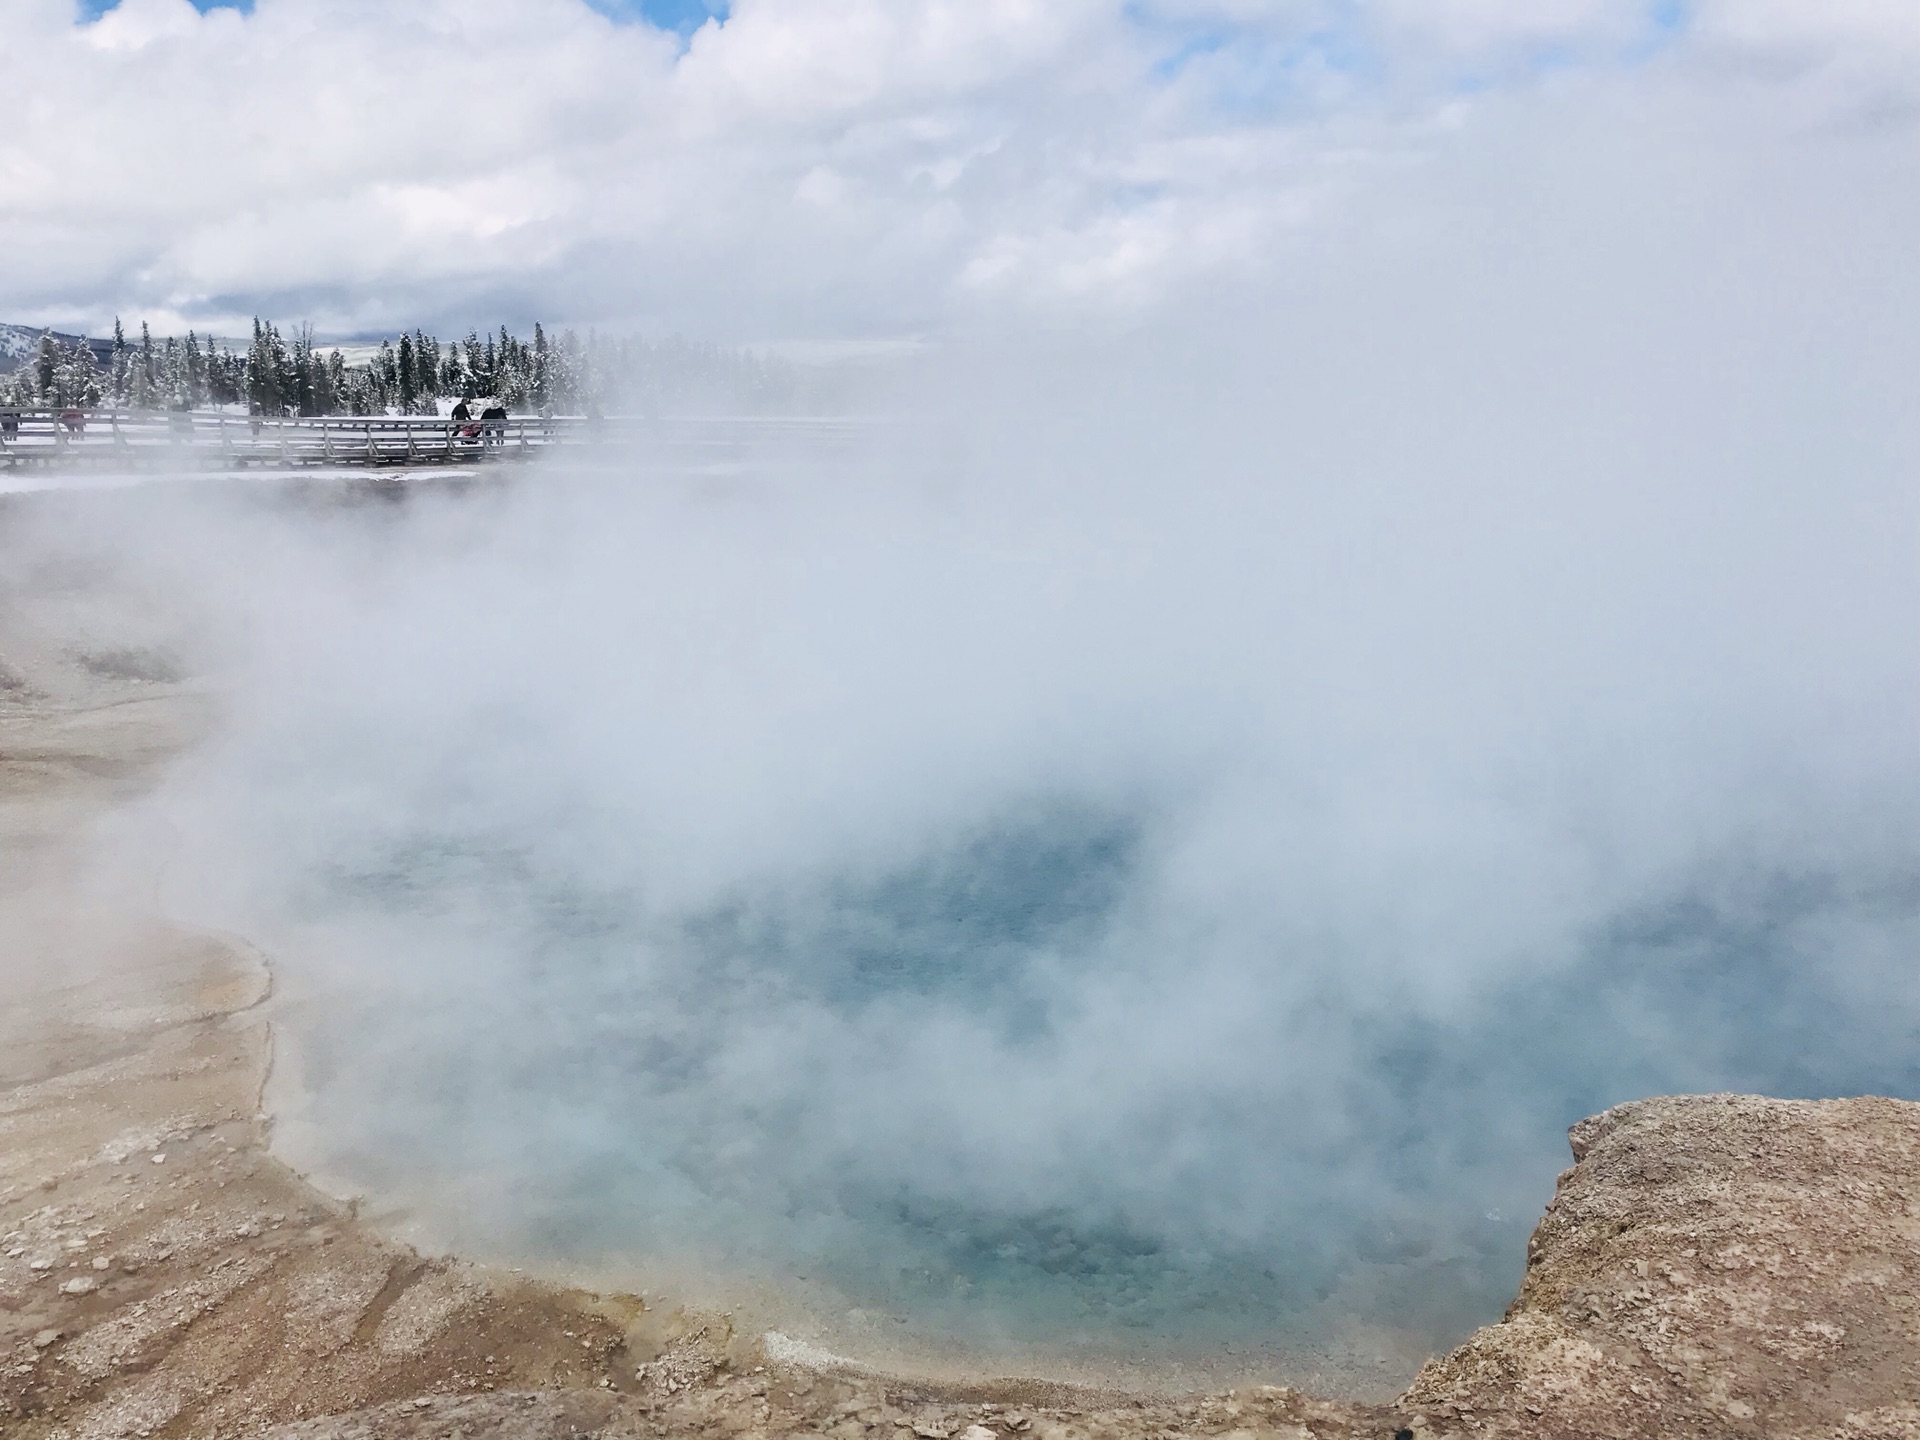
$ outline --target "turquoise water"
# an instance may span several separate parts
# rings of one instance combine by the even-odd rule
[[[336,1009],[310,1038],[319,1103],[368,1168],[486,1178],[492,1226],[525,1250],[564,1261],[700,1253],[720,1272],[795,1277],[935,1334],[1012,1342],[1050,1340],[1142,1353],[1310,1331],[1334,1304],[1441,1344],[1498,1315],[1519,1278],[1525,1237],[1564,1160],[1564,1127],[1584,1114],[1651,1092],[1728,1088],[1786,1095],[1920,1092],[1912,1003],[1869,981],[1836,987],[1835,966],[1860,973],[1862,953],[1908,954],[1920,931],[1920,885],[1896,874],[1739,873],[1696,884],[1573,937],[1567,950],[1435,1013],[1344,986],[1337,966],[1243,992],[1247,1013],[1211,1035],[1267,1036],[1266,1049],[1210,1054],[1191,1014],[1157,1015],[1142,997],[1178,991],[1181,957],[1146,948],[1138,906],[1155,887],[1156,814],[1049,796],[887,867],[816,873],[684,913],[659,909],[635,886],[586,885],[499,833],[390,831],[307,877],[311,917],[394,923],[415,954],[462,955],[462,978],[411,997]],[[360,1084],[372,1055],[381,1057],[377,1089]]]

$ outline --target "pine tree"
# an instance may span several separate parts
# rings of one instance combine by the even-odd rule
[[[440,346],[435,338],[417,329],[414,333],[415,389],[419,414],[432,414],[437,412],[437,401],[440,394]]]
[[[350,408],[351,404],[343,355],[336,348],[328,356],[325,368],[327,405],[323,413],[334,414]]]
[[[265,391],[261,378],[263,372],[264,334],[261,322],[256,315],[252,325],[252,341],[248,352],[247,369],[247,401],[250,414],[261,414],[264,410]]]
[[[226,364],[223,355],[217,350],[213,337],[209,336],[206,341],[204,361],[207,399],[210,404],[217,405],[231,403],[234,398],[229,387]]]
[[[409,414],[413,412],[416,390],[414,368],[414,347],[411,337],[403,333],[399,343],[396,368],[397,390],[401,414]]]
[[[191,329],[186,339],[184,349],[185,397],[188,407],[198,408],[206,402],[208,393],[207,370],[199,346],[197,335]]]
[[[58,344],[49,332],[43,332],[37,346],[34,372],[37,383],[36,399],[43,403],[52,404],[55,384],[60,361]]]
[[[112,351],[109,374],[109,392],[116,405],[124,404],[128,397],[130,357],[120,317],[116,315],[113,327]]]
[[[98,368],[89,345],[83,337],[66,349],[53,345],[53,374],[47,388],[47,402],[59,408],[93,406],[101,399]]]
[[[529,398],[538,412],[543,415],[551,414],[552,396],[551,376],[549,372],[549,346],[541,323],[536,322],[534,327],[533,348],[529,370],[528,384]]]
[[[460,344],[453,342],[447,346],[441,369],[440,386],[442,394],[469,399],[473,397],[471,378],[462,360]]]
[[[221,404],[238,404],[242,397],[242,389],[238,379],[238,366],[236,358],[231,351],[221,350],[216,354],[214,342],[209,336],[208,345],[208,357],[210,380],[210,393],[215,402]]]
[[[157,387],[155,356],[152,338],[147,322],[143,321],[141,327],[141,340],[139,352],[134,364],[132,376],[131,397],[133,405],[140,409],[150,409],[154,406]]]
[[[390,342],[384,340],[370,370],[373,399],[382,412],[395,403],[398,393],[398,367],[397,356]]]
[[[276,383],[278,407],[277,413],[283,416],[297,411],[298,383],[295,364],[295,354],[289,348],[275,325],[269,323],[267,327]]]
[[[245,385],[250,414],[284,416],[291,387],[288,359],[277,331],[269,324],[264,324],[256,317],[254,321],[254,339],[247,358]]]
[[[306,417],[322,413],[318,408],[318,391],[322,383],[316,373],[317,363],[313,348],[311,325],[303,325],[295,338],[291,354],[288,394],[289,403],[299,416]]]
[[[499,338],[496,395],[508,407],[519,405],[525,398],[525,376],[520,343],[502,325]]]
[[[336,384],[337,366],[340,358],[338,350],[323,358],[311,350],[311,331],[309,326],[306,332],[309,347],[312,378],[312,414],[321,416],[337,414],[341,405],[341,396]]]
[[[76,340],[73,347],[72,377],[73,393],[72,403],[89,407],[98,406],[102,397],[102,385],[97,363],[90,344],[83,336]]]

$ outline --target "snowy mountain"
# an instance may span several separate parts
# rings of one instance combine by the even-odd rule
[[[0,373],[10,372],[22,363],[32,354],[37,342],[39,332],[23,326],[0,324]]]
[[[11,373],[31,359],[37,348],[40,337],[45,331],[39,327],[0,323],[0,374]],[[98,363],[105,365],[111,353],[111,341],[91,338],[87,341]],[[52,332],[55,339],[65,346],[82,337],[60,332]]]

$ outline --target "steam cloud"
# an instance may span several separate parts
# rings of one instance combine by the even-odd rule
[[[176,907],[256,936],[280,962],[316,1154],[332,1168],[440,1208],[463,1238],[561,1256],[670,1255],[746,1276],[811,1275],[850,1299],[979,1336],[1198,1339],[1369,1313],[1441,1337],[1498,1310],[1575,1117],[1666,1090],[1920,1094],[1912,445],[1898,374],[1912,375],[1913,291],[1891,262],[1826,273],[1811,258],[1862,218],[1805,204],[1782,233],[1749,237],[1737,286],[1702,286],[1701,227],[1588,248],[1577,208],[1534,249],[1487,250],[1471,236],[1417,280],[1372,255],[1321,265],[1309,286],[1092,343],[1028,335],[949,351],[858,462],[766,461],[724,481],[547,467],[512,485],[384,503],[148,492],[78,542],[136,553],[203,597],[233,698],[224,731],[155,797]],[[1828,182],[1815,166],[1787,175],[1804,199]]]

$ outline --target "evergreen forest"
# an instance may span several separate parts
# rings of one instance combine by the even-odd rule
[[[566,330],[551,338],[538,323],[526,341],[506,329],[446,342],[418,330],[382,341],[372,353],[351,364],[338,347],[321,351],[308,326],[287,337],[273,324],[256,319],[244,352],[189,331],[184,337],[154,337],[145,325],[130,339],[116,318],[111,347],[43,334],[26,363],[0,379],[0,405],[169,410],[229,407],[267,416],[432,415],[451,399],[501,405],[516,413],[772,413],[811,408],[817,399],[802,368],[754,353],[678,339],[615,338]]]

